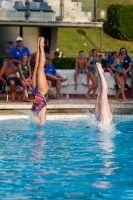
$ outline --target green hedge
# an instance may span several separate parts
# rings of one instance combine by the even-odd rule
[[[69,57],[63,57],[61,58],[54,58],[52,61],[52,65],[57,69],[75,69],[75,59],[77,58]],[[7,56],[0,56],[0,69],[3,65],[3,62],[6,57],[7,59]],[[107,67],[107,61],[106,59],[102,59],[102,62],[105,67]],[[34,68],[34,64],[31,60],[31,67]]]
[[[75,69],[75,60],[76,58],[71,57],[67,58],[69,57],[65,58],[64,57],[60,58],[54,58],[52,62],[52,65],[57,69]],[[107,67],[107,60],[106,59],[102,59],[102,62],[105,67]]]
[[[59,58],[54,58],[52,61],[52,65],[57,69],[74,69],[75,67],[75,59],[77,58],[69,57],[63,57]]]
[[[133,40],[133,5],[110,5],[107,10],[107,16],[109,27],[109,31],[112,36],[119,39],[124,40]]]

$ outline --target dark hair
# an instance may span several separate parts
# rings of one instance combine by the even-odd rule
[[[7,60],[14,60],[14,58],[10,56],[10,57],[7,58]]]
[[[49,62],[51,60],[49,58],[45,58],[46,62]]]
[[[119,55],[120,56],[126,55],[126,53],[124,52],[120,52]]]
[[[120,56],[120,52],[123,50],[125,50],[126,55],[128,55],[127,51],[125,47],[121,47],[123,48],[120,48],[119,53]]]
[[[91,50],[92,52],[97,51],[96,49],[93,49]]]
[[[83,53],[85,52],[82,50],[78,52],[80,53],[78,54]]]
[[[114,50],[111,54],[112,57],[114,55],[118,53],[115,51]]]
[[[55,51],[54,55],[55,57],[59,57],[60,53],[59,51]]]

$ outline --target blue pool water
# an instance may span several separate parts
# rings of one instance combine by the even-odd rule
[[[17,120],[6,120],[0,121],[0,200],[7,199],[17,200],[28,199],[46,199],[61,200],[65,199],[80,200],[101,200],[133,200],[133,120],[116,123],[116,127],[105,133],[97,131],[93,125],[85,119],[69,122],[54,122],[56,121],[48,122],[43,130],[39,130],[31,124],[30,120],[24,119]]]

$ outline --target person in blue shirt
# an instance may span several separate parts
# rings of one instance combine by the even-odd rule
[[[106,68],[105,67],[102,61],[103,57],[102,54],[99,54],[98,56],[98,60],[101,65],[102,65],[102,69]]]
[[[28,48],[29,47],[27,47],[23,45],[23,41],[22,37],[17,37],[16,40],[16,46],[13,47],[10,53],[10,55],[13,59],[14,57],[14,65],[17,66],[19,66],[17,65],[22,62],[21,61],[23,55],[27,55],[28,57],[28,62],[30,62],[31,56],[30,52]]]
[[[111,71],[111,67],[116,59],[117,59],[117,52],[115,51],[114,50],[111,54],[111,56],[109,60],[108,61],[108,71],[112,74],[110,75],[114,76],[114,74],[112,70]]]
[[[128,86],[127,81],[127,76],[129,76],[129,72],[131,71],[131,67],[132,63],[131,59],[128,55],[126,48],[122,47],[119,51],[119,55],[122,51],[123,52],[127,55],[126,56],[123,63],[123,67],[126,71],[126,72],[123,77],[124,79],[124,89],[126,90],[130,90],[132,89]]]
[[[108,70],[113,77],[114,77],[115,72],[111,69],[111,67],[117,58],[117,52],[115,51],[114,50],[111,54],[111,55],[108,61]],[[119,91],[119,85],[116,83],[115,87],[117,91],[118,89]]]
[[[52,85],[56,87],[56,95],[57,99],[60,99],[60,94],[61,82],[67,81],[67,78],[63,78],[60,74],[58,74],[55,68],[53,68],[55,67],[50,65],[50,61],[48,57],[46,57],[46,61],[44,69],[44,71],[46,75],[47,80],[50,80],[52,84]]]

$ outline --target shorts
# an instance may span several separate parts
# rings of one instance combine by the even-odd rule
[[[13,80],[14,81],[16,86],[19,85],[21,85],[20,82],[19,78],[15,77],[11,77],[9,78],[8,78],[6,82],[8,86],[9,84],[10,86],[10,81]]]
[[[23,72],[24,77],[27,79],[29,77],[29,73],[25,73],[25,75]]]
[[[84,69],[82,68],[79,69],[80,74],[84,73]]]
[[[52,87],[53,86],[55,86],[56,80],[51,80]]]

